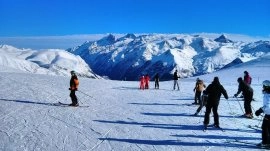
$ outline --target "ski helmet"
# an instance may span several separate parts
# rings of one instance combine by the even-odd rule
[[[264,87],[270,87],[270,81],[268,80],[264,80],[262,84],[263,84]]]
[[[73,70],[69,72],[72,74],[75,74],[75,71]]]

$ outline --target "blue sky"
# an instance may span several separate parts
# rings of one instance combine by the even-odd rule
[[[27,36],[54,36],[86,34],[119,33],[198,33],[202,32],[213,33],[230,33],[243,34],[253,36],[259,36],[270,37],[270,0],[225,0],[221,1],[215,0],[0,0],[0,37]]]

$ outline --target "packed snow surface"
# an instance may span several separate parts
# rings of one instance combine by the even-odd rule
[[[261,142],[261,129],[255,130],[248,127],[249,125],[254,126],[261,126],[261,116],[250,119],[239,117],[242,115],[243,101],[232,97],[237,91],[238,85],[236,81],[238,77],[242,77],[245,70],[249,71],[253,79],[252,83],[255,101],[252,102],[253,112],[262,106],[262,81],[268,79],[269,79],[270,56],[219,71],[208,75],[200,76],[200,78],[204,80],[206,85],[210,84],[215,76],[219,76],[221,83],[227,91],[230,97],[227,101],[222,96],[219,106],[220,125],[226,132],[211,127],[206,132],[202,132],[205,107],[198,116],[193,116],[198,106],[190,104],[194,102],[194,94],[193,90],[196,77],[183,79],[179,79],[180,85],[180,91],[173,91],[173,81],[166,81],[160,82],[160,89],[153,89],[154,84],[151,80],[150,90],[138,90],[139,82],[121,81],[115,81],[99,79],[79,78],[80,82],[79,90],[76,93],[79,99],[80,107],[70,107],[56,106],[58,101],[65,103],[71,103],[69,96],[69,77],[44,75],[20,72],[5,66],[0,66],[0,100],[1,104],[0,109],[0,150],[7,151],[36,150],[48,151],[69,150],[90,150],[103,151],[114,150],[118,151],[135,150],[139,150],[168,151],[172,150],[183,151],[191,150],[198,151],[214,151],[218,150],[235,151],[260,150],[254,145]],[[234,140],[251,143],[255,144],[238,143]],[[212,115],[210,119],[210,124],[214,124]]]

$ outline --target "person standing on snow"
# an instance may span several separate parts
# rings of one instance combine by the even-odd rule
[[[146,74],[145,78],[144,76],[145,85],[145,89],[149,89],[149,86],[150,78],[148,74]]]
[[[79,83],[79,81],[76,75],[75,71],[71,71],[70,74],[71,72],[70,86],[69,91],[70,89],[70,95],[72,102],[69,106],[79,106],[77,99],[77,97],[75,93],[78,89]]]
[[[236,97],[242,92],[244,99],[244,106],[245,112],[244,116],[246,116],[248,118],[253,118],[253,115],[251,107],[251,102],[253,98],[253,90],[247,83],[246,84],[240,76],[237,80],[239,84],[237,93],[233,95],[235,96],[233,97]]]
[[[173,77],[174,81],[174,85],[173,89],[175,90],[176,84],[178,88],[178,90],[180,90],[178,82],[178,78],[180,78],[180,76],[178,76],[177,69],[174,73]]]
[[[244,71],[244,82],[249,85],[251,85],[251,83],[252,79],[247,71]],[[243,98],[243,94],[239,97],[242,98]]]
[[[159,74],[157,73],[154,78],[155,84],[155,89],[159,89]]]
[[[219,121],[218,108],[220,100],[221,94],[223,94],[226,100],[228,100],[228,96],[226,91],[222,85],[220,84],[219,79],[218,77],[214,77],[214,79],[212,83],[206,88],[205,93],[207,96],[208,94],[208,98],[206,106],[206,110],[204,118],[204,127],[206,130],[209,123],[209,118],[212,109],[214,116],[214,126],[218,128],[220,128],[219,125]]]
[[[265,113],[262,125],[262,142],[257,145],[257,146],[261,147],[265,147],[266,146],[270,147],[270,81],[268,80],[264,80],[262,84],[263,84],[263,91],[262,89],[263,95],[263,107],[262,107],[255,112],[255,115],[258,116],[262,113]]]
[[[206,106],[208,98],[208,96],[204,90],[203,92],[203,96],[202,94],[200,105],[197,109],[194,115],[195,116],[197,116],[203,107]]]
[[[251,83],[252,79],[247,71],[244,71],[244,82],[248,84],[249,86]]]
[[[191,104],[201,104],[201,94],[205,87],[206,87],[202,80],[201,80],[198,78],[197,78],[195,86],[193,90],[195,93],[194,103]]]
[[[143,89],[144,91],[145,85],[145,80],[144,76],[141,76],[140,79],[140,89]]]

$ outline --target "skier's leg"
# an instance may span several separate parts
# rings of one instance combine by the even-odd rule
[[[253,97],[253,92],[251,92],[248,96],[248,103],[247,101],[248,105],[247,103],[248,109],[248,114],[249,112],[252,116],[252,111],[251,104]]]
[[[204,123],[203,121],[204,125],[208,125],[209,123],[209,118],[212,106],[211,108],[211,105],[207,105],[206,108],[206,110],[204,118]]]
[[[269,121],[270,117],[269,115],[265,115],[264,120],[263,118],[262,129],[262,144],[270,144],[270,119]]]
[[[219,116],[217,111],[218,109],[218,105],[214,105],[213,108],[214,120],[214,124],[215,126],[219,126]]]
[[[77,97],[75,93],[77,91],[74,91],[74,104],[77,105],[78,104],[78,100]]]
[[[200,106],[197,108],[196,113],[198,114],[201,110],[203,106],[201,103]]]
[[[266,144],[267,142],[268,133],[267,132],[267,128],[268,124],[267,126],[267,121],[264,117],[262,125],[262,144]]]
[[[72,89],[70,95],[72,101],[72,105],[75,105],[76,103],[76,98],[77,100],[75,93],[74,89],[73,91]]]
[[[244,106],[245,114],[249,114],[248,111],[248,99],[245,95],[244,98]]]
[[[197,94],[198,102],[201,106],[202,103],[201,96],[201,92],[198,92]]]

